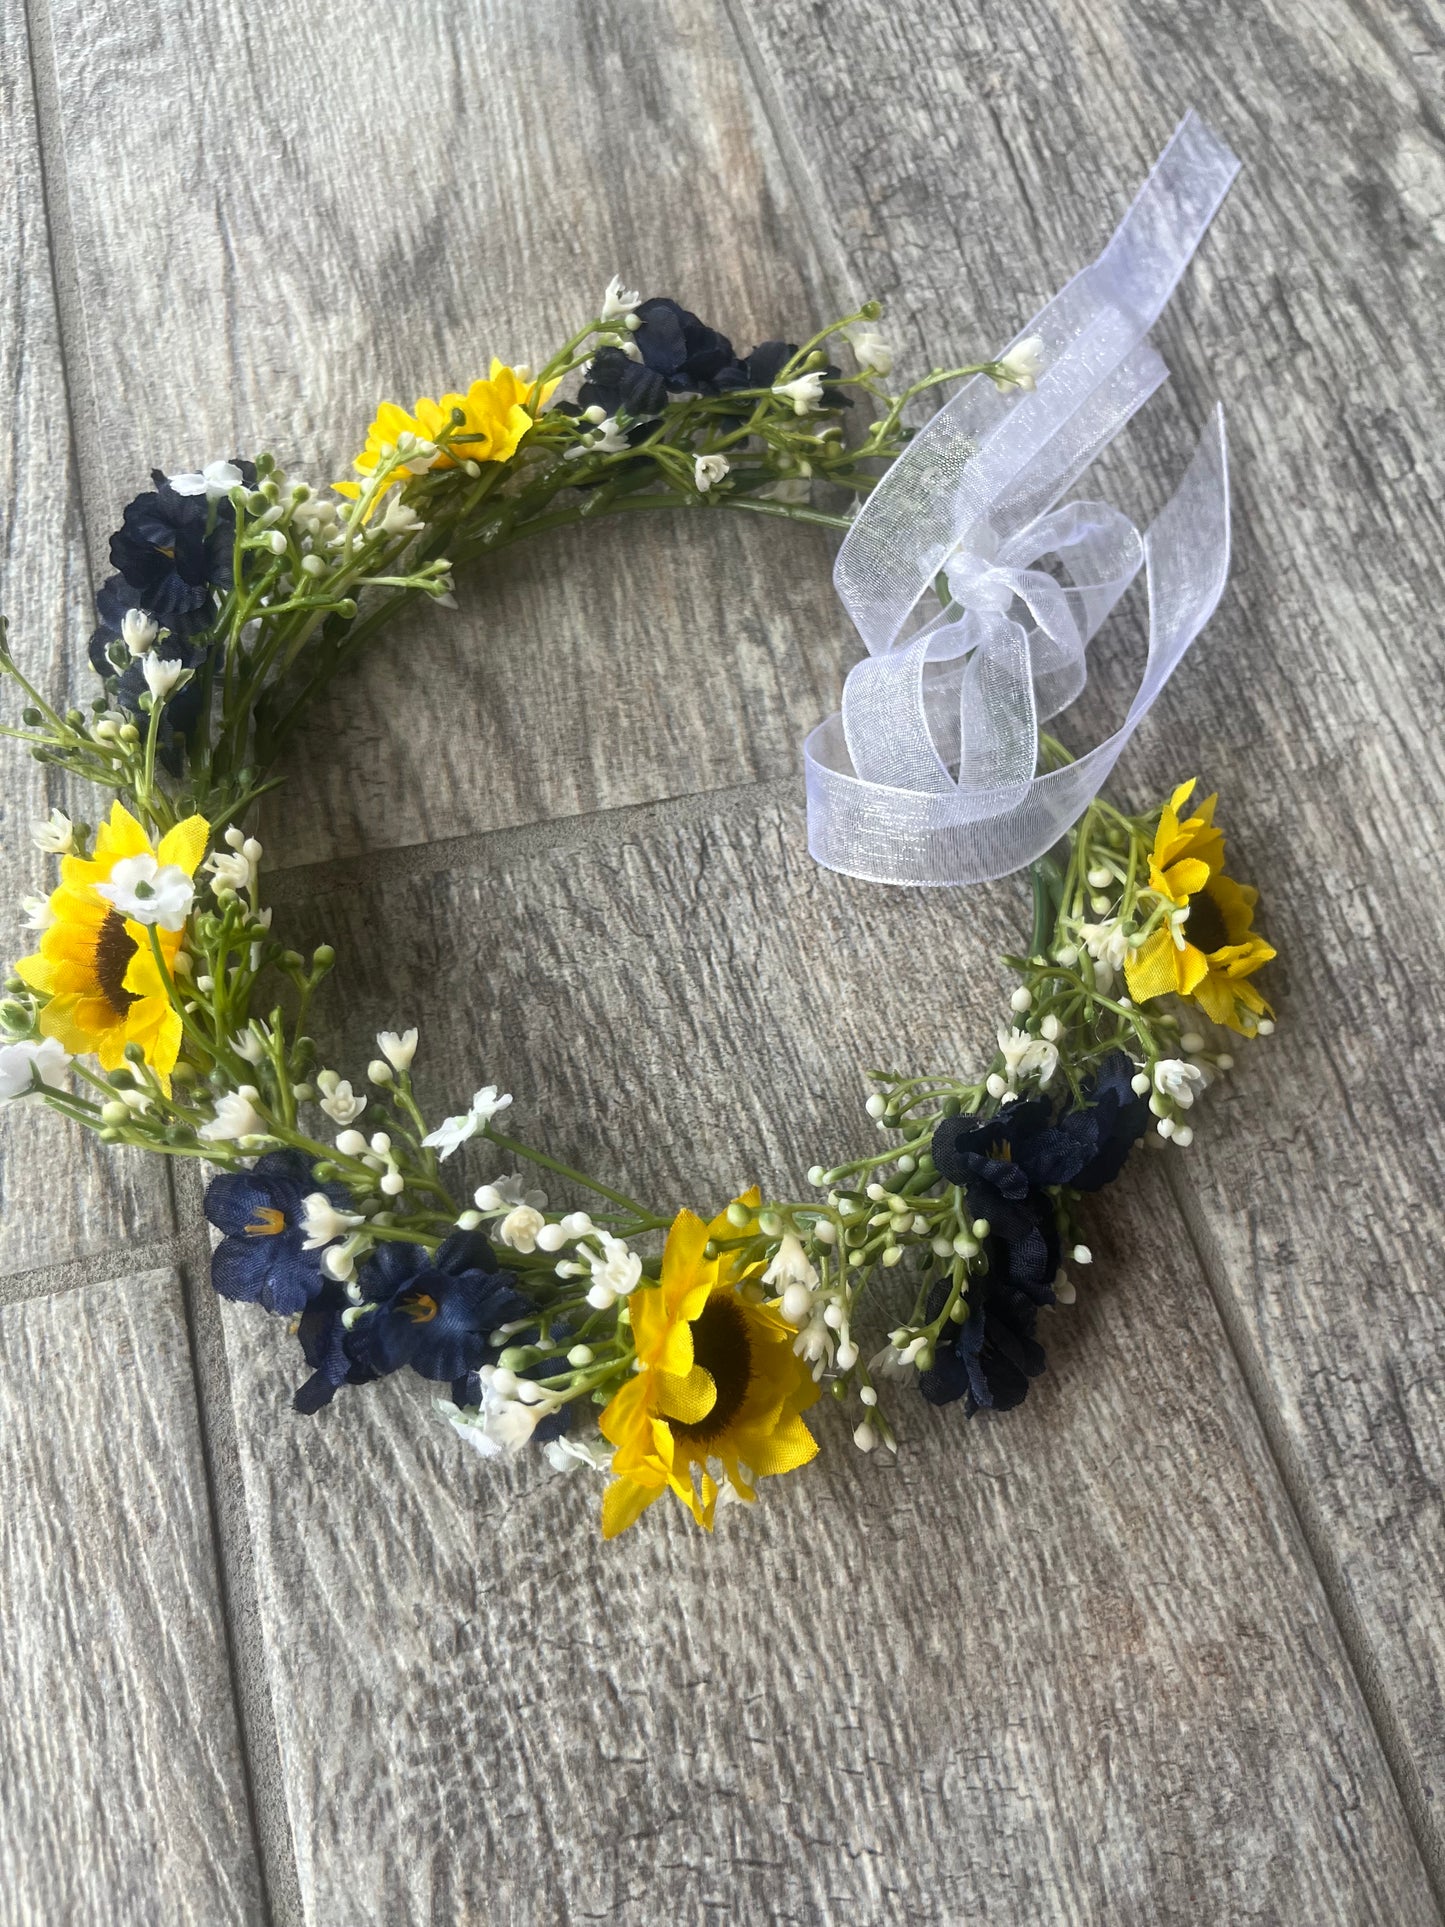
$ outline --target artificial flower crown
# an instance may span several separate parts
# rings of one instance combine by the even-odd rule
[[[13,966],[1,1011],[0,1096],[32,1096],[113,1142],[208,1161],[215,1289],[279,1318],[303,1357],[293,1407],[314,1415],[344,1390],[407,1371],[433,1386],[435,1408],[485,1457],[543,1448],[554,1465],[602,1473],[601,1529],[615,1536],[669,1491],[707,1529],[722,1496],[752,1501],[758,1480],[801,1468],[819,1449],[807,1416],[824,1391],[853,1412],[858,1448],[895,1447],[896,1393],[998,1413],[1019,1405],[1044,1365],[1039,1313],[1075,1296],[1074,1276],[1091,1261],[1079,1216],[1083,1201],[1118,1178],[1138,1141],[1188,1146],[1198,1097],[1232,1064],[1232,1042],[1273,1028],[1253,976],[1275,953],[1252,928],[1256,892],[1226,875],[1224,837],[1191,781],[1141,816],[1094,798],[1058,848],[1032,863],[1033,921],[1006,1018],[977,1076],[877,1074],[866,1106],[885,1147],[813,1166],[806,1200],[766,1200],[749,1188],[712,1214],[654,1209],[513,1134],[510,1096],[486,1085],[457,1116],[428,1121],[413,1094],[414,1029],[382,1033],[363,1082],[324,1065],[306,1029],[310,1000],[336,960],[329,946],[304,959],[273,932],[260,887],[261,847],[244,825],[308,707],[400,611],[421,597],[450,602],[455,577],[512,543],[606,514],[722,510],[851,527],[813,496],[864,499],[911,442],[904,409],[939,384],[981,376],[1003,395],[1032,391],[1043,366],[1041,342],[889,392],[892,358],[871,303],[798,345],[770,340],[746,355],[672,299],[640,300],[613,281],[599,312],[535,372],[496,363],[465,391],[379,408],[349,477],[321,490],[286,477],[268,454],[166,477],[125,507],[89,653],[102,685],[89,713],[53,708],[25,678],[0,635],[0,660],[28,697],[21,733],[42,761],[113,796],[96,829],[55,811],[35,837],[61,868],[49,897],[25,900],[36,947]],[[495,1171],[467,1197],[452,1184],[453,1157],[468,1146],[553,1175],[587,1205],[552,1205],[522,1177]],[[902,1310],[865,1345],[877,1286],[897,1272]],[[1055,737],[1036,732],[1048,770],[1071,760]]]

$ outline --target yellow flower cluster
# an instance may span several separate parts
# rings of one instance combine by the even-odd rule
[[[600,1431],[616,1449],[602,1513],[603,1536],[615,1538],[670,1489],[703,1528],[711,1530],[719,1491],[709,1463],[720,1465],[734,1493],[750,1503],[756,1495],[748,1477],[779,1475],[809,1462],[819,1449],[799,1415],[820,1396],[809,1369],[793,1352],[794,1332],[771,1303],[758,1302],[748,1291],[762,1265],[739,1267],[735,1254],[706,1255],[710,1241],[738,1240],[757,1233],[756,1220],[739,1228],[724,1213],[708,1225],[686,1209],[675,1218],[666,1241],[659,1283],[635,1289],[629,1301],[638,1368],[601,1412]],[[754,1190],[739,1201],[754,1210],[760,1198]]]
[[[1212,795],[1191,815],[1180,817],[1195,789],[1194,779],[1177,787],[1161,815],[1150,862],[1149,888],[1172,906],[1164,921],[1126,962],[1128,992],[1137,1004],[1170,993],[1195,1002],[1211,1020],[1250,1036],[1271,1009],[1247,979],[1277,952],[1251,929],[1257,891],[1224,875],[1224,838],[1212,821],[1216,799]]]
[[[368,479],[405,432],[439,447],[428,466],[446,468],[465,461],[502,462],[509,460],[558,385],[555,381],[544,386],[528,381],[516,370],[493,358],[488,378],[474,381],[465,394],[447,393],[438,400],[426,396],[417,399],[410,413],[396,403],[382,402],[369,428],[366,446],[352,464],[359,475]],[[360,495],[362,485],[350,480],[334,483],[338,492],[354,500]],[[379,493],[408,480],[408,469],[398,466]],[[452,419],[457,411],[464,417],[459,427]]]
[[[181,1017],[174,1007],[146,927],[122,915],[95,887],[109,882],[119,861],[147,854],[192,876],[205,851],[210,828],[203,817],[195,815],[170,830],[155,848],[140,823],[117,801],[98,831],[92,858],[69,856],[62,863],[61,882],[48,901],[51,920],[41,936],[38,952],[16,962],[16,972],[26,984],[49,999],[39,1012],[39,1029],[73,1055],[93,1051],[106,1071],[122,1065],[127,1044],[138,1044],[168,1092],[182,1037]],[[155,929],[166,972],[172,973],[183,932]]]

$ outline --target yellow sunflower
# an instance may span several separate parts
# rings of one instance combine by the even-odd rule
[[[1214,796],[1186,819],[1179,816],[1196,786],[1192,780],[1178,787],[1161,815],[1150,864],[1150,888],[1176,905],[1176,910],[1125,963],[1129,994],[1138,1004],[1169,993],[1194,1001],[1212,1021],[1249,1035],[1271,1008],[1246,980],[1277,952],[1251,929],[1257,891],[1223,874],[1223,835],[1213,824]]]
[[[48,899],[52,921],[41,936],[39,951],[15,964],[16,972],[30,987],[48,998],[38,1014],[41,1033],[54,1037],[72,1054],[94,1053],[107,1071],[122,1064],[127,1044],[137,1043],[167,1090],[179,1049],[183,1028],[151,949],[148,927],[127,918],[97,892],[121,860],[147,854],[192,876],[206,849],[209,827],[204,817],[194,815],[170,830],[154,848],[139,822],[117,801],[98,831],[92,859],[68,856],[61,865],[61,883]],[[155,927],[167,969],[172,971],[184,932]]]
[[[814,1458],[818,1446],[799,1415],[820,1396],[809,1369],[793,1352],[794,1333],[772,1305],[749,1302],[740,1289],[760,1267],[740,1268],[735,1253],[708,1259],[707,1241],[742,1236],[724,1213],[707,1226],[690,1211],[679,1212],[668,1234],[659,1283],[636,1289],[629,1302],[640,1369],[619,1389],[600,1416],[600,1430],[614,1447],[613,1478],[603,1501],[603,1537],[616,1537],[669,1488],[704,1528],[711,1530],[719,1488],[707,1468],[710,1460],[720,1461],[732,1490],[750,1503],[756,1495],[748,1477],[780,1475]],[[760,1201],[755,1190],[740,1201],[752,1208]]]
[[[367,443],[353,465],[360,475],[373,476],[386,447],[394,447],[403,431],[434,443],[445,434],[447,439],[431,466],[445,469],[469,459],[479,462],[508,461],[535,420],[528,407],[540,386],[526,381],[515,370],[493,358],[488,379],[475,381],[466,394],[448,393],[437,399],[419,397],[410,413],[395,403],[382,402],[369,429]],[[362,486],[353,480],[334,483],[338,492],[355,500]],[[407,479],[407,470],[397,468],[381,493]],[[538,406],[544,405],[559,384],[555,380],[541,388]],[[452,411],[461,410],[465,420],[453,430]]]

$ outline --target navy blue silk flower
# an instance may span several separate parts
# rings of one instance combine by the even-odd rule
[[[530,1304],[516,1291],[512,1275],[499,1267],[488,1241],[479,1232],[457,1232],[432,1254],[409,1244],[385,1243],[369,1260],[361,1280],[364,1294],[377,1305],[353,1326],[354,1355],[380,1376],[408,1366],[425,1379],[463,1382],[487,1360],[492,1332],[529,1315]]]
[[[211,504],[205,495],[183,496],[170,488],[162,472],[153,472],[154,489],[137,496],[124,510],[121,528],[110,539],[110,560],[132,595],[127,606],[144,608],[175,635],[186,635],[208,626],[215,615],[214,592],[226,590],[231,584],[234,513],[228,503]],[[108,606],[120,599],[109,582],[104,587]]]
[[[632,342],[641,355],[643,364],[661,376],[671,392],[708,392],[718,376],[736,363],[731,341],[670,298],[656,297],[642,301],[635,310],[641,324],[632,334]]]
[[[1082,1094],[1094,1127],[1096,1150],[1069,1182],[1072,1189],[1087,1192],[1097,1191],[1119,1176],[1132,1148],[1149,1128],[1148,1096],[1135,1093],[1131,1084],[1137,1068],[1122,1050],[1105,1057],[1082,1086]]]
[[[938,1342],[931,1367],[919,1375],[918,1388],[925,1400],[940,1406],[964,1397],[969,1417],[981,1408],[1004,1412],[1024,1402],[1031,1380],[1043,1372],[1046,1356],[1034,1336],[1038,1310],[1030,1298],[989,1273],[971,1282],[968,1319]],[[930,1317],[941,1311],[948,1286],[941,1281],[934,1289],[935,1303],[930,1303]]]
[[[641,323],[630,338],[640,360],[615,347],[600,348],[594,357],[577,397],[581,408],[600,406],[611,416],[621,409],[633,416],[654,416],[662,411],[669,393],[715,393],[728,386],[739,386],[740,368],[730,341],[671,298],[655,297],[641,302],[635,311]]]
[[[303,1311],[324,1287],[320,1250],[304,1251],[303,1204],[306,1195],[323,1190],[339,1206],[349,1201],[343,1191],[316,1183],[310,1160],[295,1150],[282,1150],[262,1156],[252,1170],[218,1174],[208,1185],[203,1206],[208,1220],[224,1234],[212,1257],[211,1280],[223,1298],[258,1303],[272,1313],[288,1317]]]
[[[931,1153],[940,1176],[964,1189],[970,1213],[989,1222],[1005,1281],[1041,1305],[1055,1301],[1052,1282],[1061,1260],[1054,1202],[1041,1187],[1067,1183],[1097,1150],[1096,1132],[1085,1114],[1071,1113],[1056,1122],[1052,1103],[1042,1096],[1019,1100],[989,1117],[961,1116],[943,1118],[935,1132]]]
[[[342,1384],[362,1384],[372,1382],[380,1375],[359,1356],[360,1346],[353,1331],[344,1324],[344,1314],[354,1308],[344,1286],[325,1278],[322,1288],[300,1319],[297,1334],[307,1364],[312,1368],[311,1377],[294,1393],[293,1406],[298,1413],[311,1415],[326,1407]]]

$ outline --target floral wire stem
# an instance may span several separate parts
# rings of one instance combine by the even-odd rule
[[[35,840],[63,863],[59,889],[26,903],[38,946],[8,976],[0,1006],[0,1097],[31,1095],[110,1142],[209,1162],[216,1289],[292,1319],[311,1375],[295,1399],[313,1413],[345,1386],[408,1368],[451,1392],[440,1409],[487,1456],[543,1440],[555,1462],[610,1468],[603,1530],[618,1532],[669,1488],[705,1526],[724,1492],[750,1499],[756,1473],[792,1469],[817,1449],[800,1415],[822,1390],[855,1406],[859,1447],[895,1444],[889,1380],[913,1378],[932,1402],[1008,1409],[1042,1367],[1038,1313],[1074,1293],[1080,1200],[1114,1178],[1138,1138],[1187,1146],[1194,1098],[1233,1062],[1221,1040],[1273,1028],[1249,977],[1272,953],[1249,927],[1255,894],[1226,878],[1211,802],[1186,815],[1192,784],[1141,817],[1096,800],[1064,845],[1032,866],[1032,928],[997,1048],[978,1077],[875,1070],[866,1109],[888,1144],[809,1171],[812,1199],[737,1198],[709,1220],[656,1210],[499,1125],[512,1099],[488,1084],[463,1112],[430,1129],[411,1079],[417,1032],[381,1033],[363,1085],[322,1065],[307,1024],[336,952],[322,943],[308,960],[273,936],[259,888],[262,848],[241,824],[300,722],[337,675],[420,596],[449,604],[456,577],[515,543],[607,516],[714,507],[846,530],[850,516],[810,502],[815,486],[857,503],[908,442],[907,404],[938,384],[982,372],[1001,386],[1033,384],[1037,346],[885,391],[891,360],[869,303],[797,345],[766,342],[747,356],[672,301],[639,301],[612,283],[600,316],[563,342],[536,376],[497,364],[465,393],[379,409],[351,480],[318,492],[263,455],[165,479],[126,508],[89,653],[102,689],[86,711],[52,706],[16,666],[0,620],[0,665],[26,697],[18,735],[39,760],[115,799],[95,830],[54,811]],[[446,1161],[471,1140],[597,1202],[597,1210],[552,1205],[518,1176],[494,1175],[466,1203],[447,1185]],[[870,1359],[856,1337],[878,1301],[911,1307]],[[843,431],[853,397],[880,409],[851,439]],[[1058,768],[1069,752],[1041,734],[1040,761]],[[843,339],[859,364],[850,375],[827,359]],[[557,383],[581,371],[576,399],[557,400]],[[597,1439],[572,1419],[601,1406]]]

